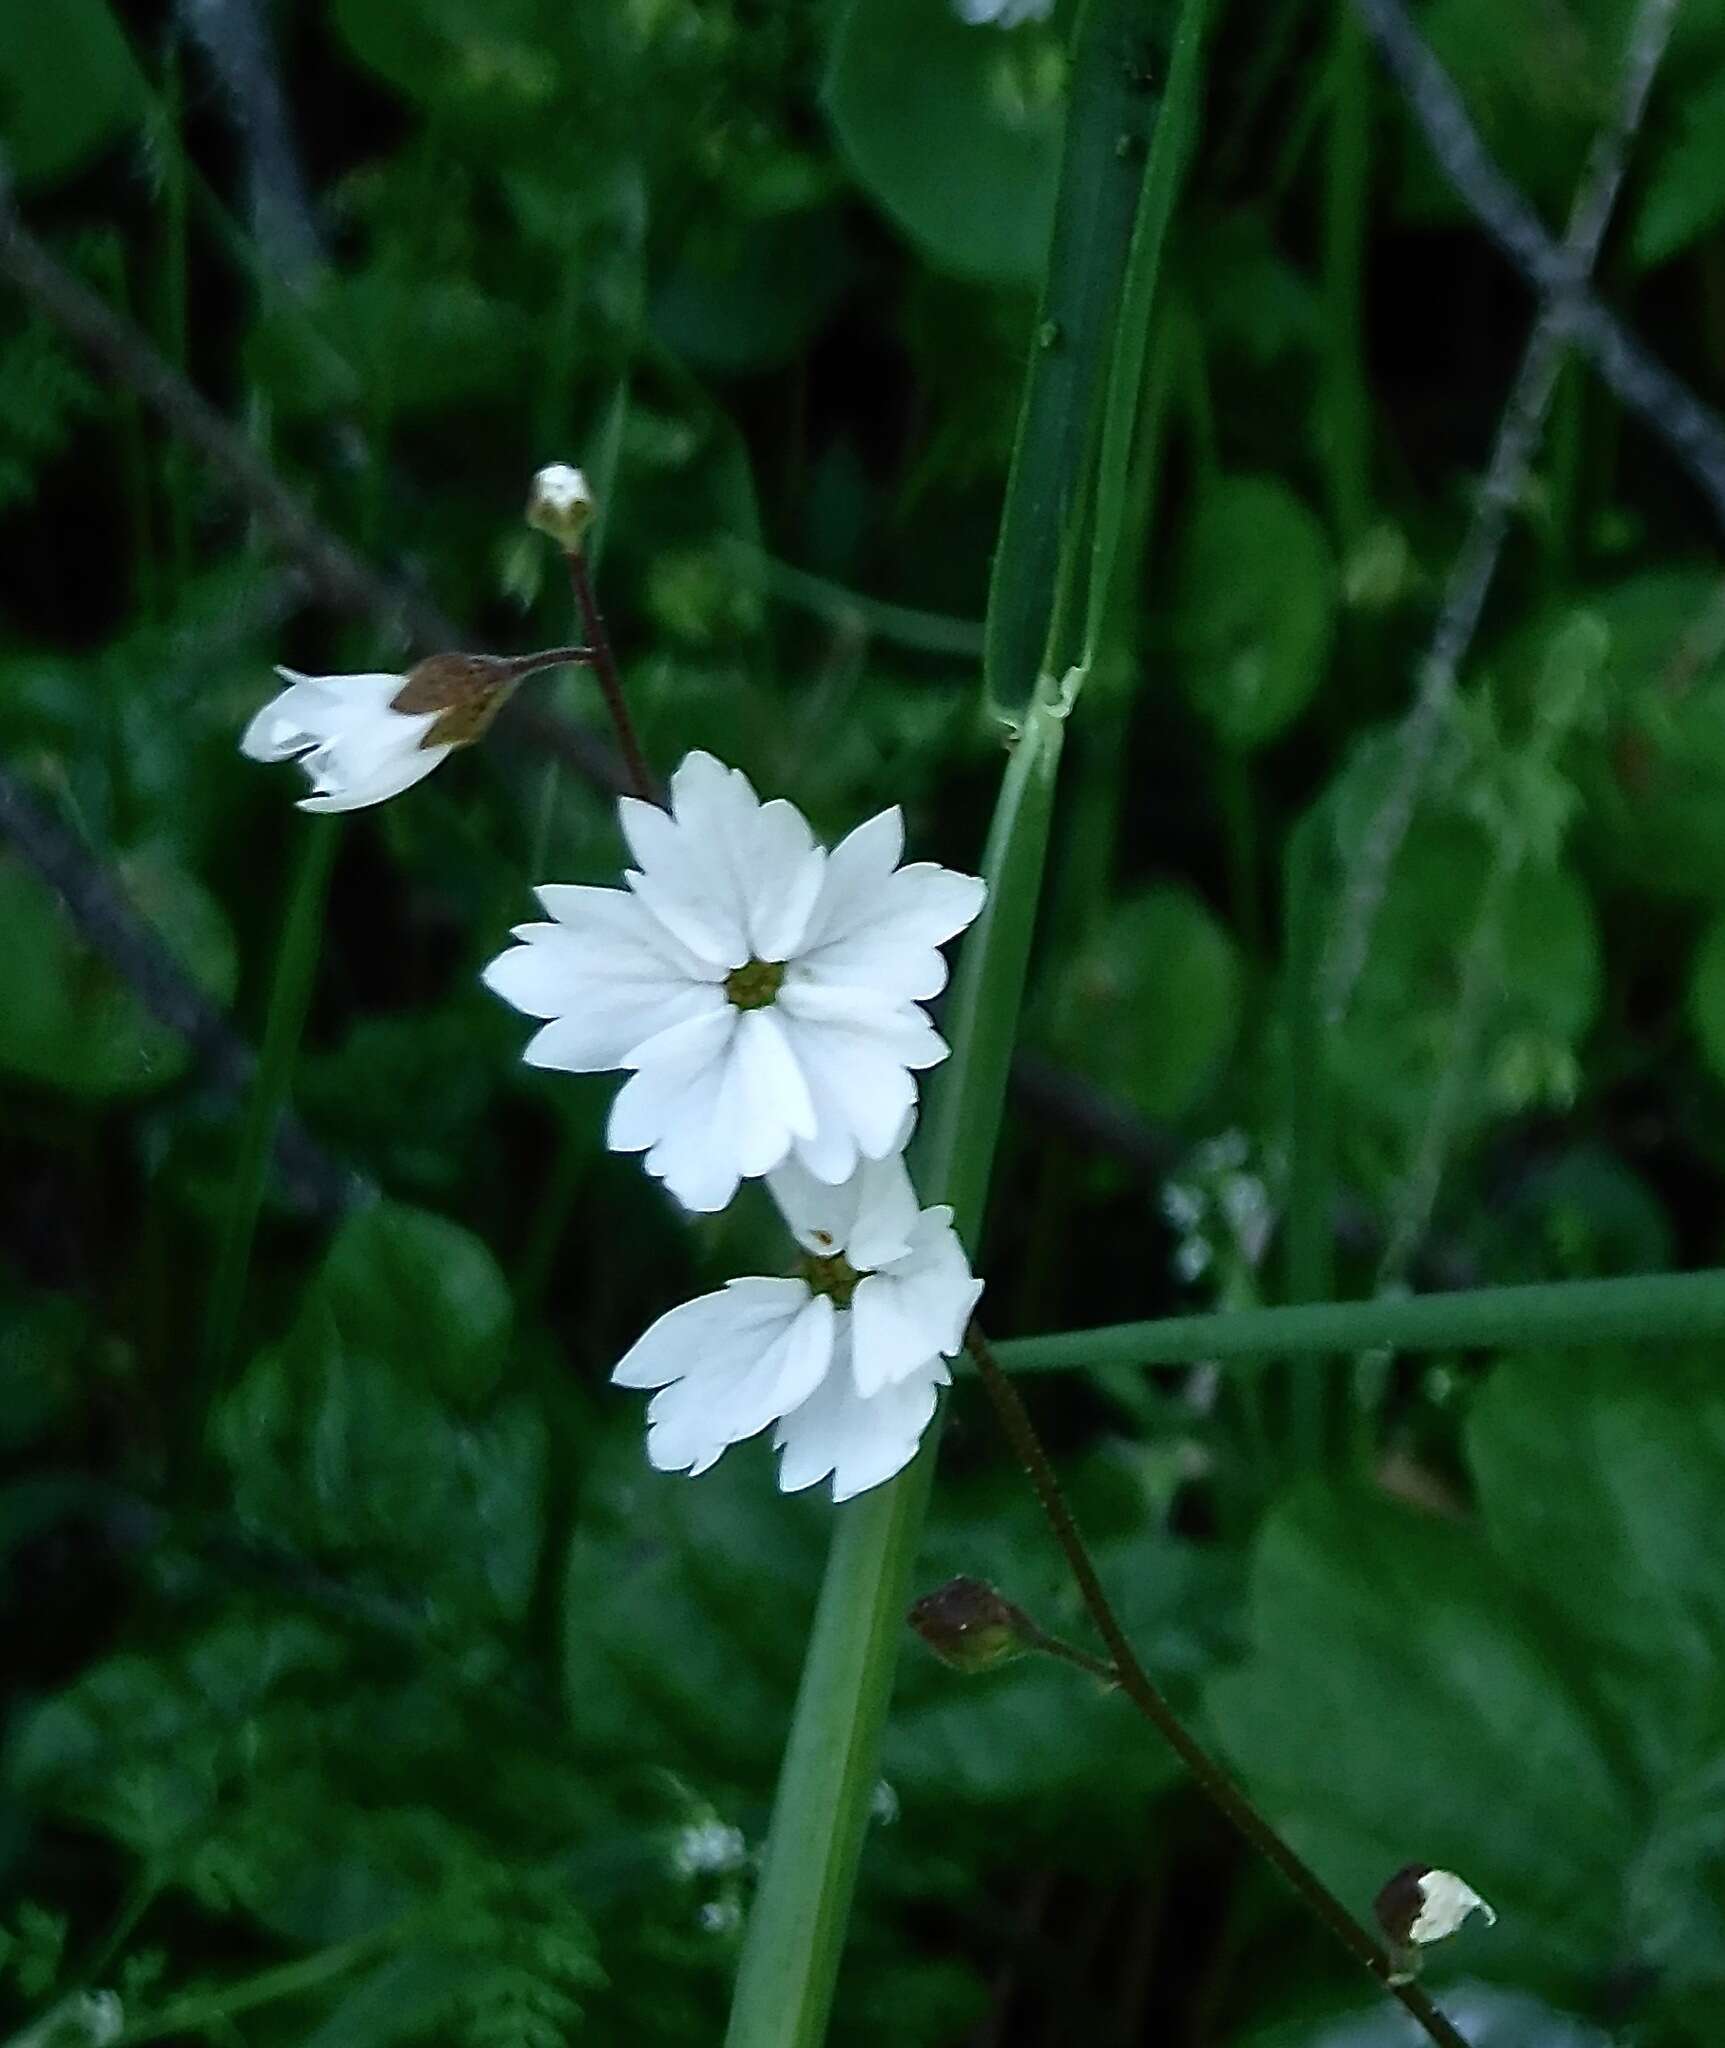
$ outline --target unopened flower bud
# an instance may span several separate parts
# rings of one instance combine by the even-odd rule
[[[568,464],[552,464],[540,470],[533,479],[525,515],[529,525],[551,538],[567,553],[579,548],[596,513],[596,504],[590,487],[582,471]]]
[[[942,1663],[967,1674],[986,1672],[1040,1648],[1041,1634],[1029,1617],[985,1581],[962,1575],[918,1599],[908,1612],[910,1625]]]
[[[1415,1863],[1403,1867],[1383,1887],[1374,1900],[1374,1913],[1391,1943],[1397,1950],[1417,1949],[1453,1935],[1473,1912],[1479,1912],[1489,1926],[1496,1923],[1496,1911],[1455,1873]]]

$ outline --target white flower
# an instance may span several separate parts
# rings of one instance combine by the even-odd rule
[[[704,1472],[731,1446],[777,1423],[781,1489],[792,1492],[832,1476],[834,1499],[841,1501],[891,1478],[913,1455],[949,1376],[943,1359],[958,1352],[982,1284],[973,1280],[946,1207],[919,1208],[900,1157],[864,1162],[848,1181],[835,1188],[791,1163],[773,1174],[768,1184],[806,1254],[799,1278],[744,1278],[661,1316],[616,1366],[614,1383],[657,1390],[648,1410],[648,1458],[659,1469]]]
[[[1046,20],[1053,11],[1054,0],[953,0],[955,10],[964,22],[972,26],[993,25],[1003,29],[1011,29],[1028,22]]]
[[[256,714],[241,740],[241,752],[262,762],[297,759],[313,783],[315,793],[300,800],[300,808],[313,812],[338,812],[375,804],[404,791],[432,771],[452,749],[448,744],[424,744],[440,711],[404,713],[392,708],[407,679],[398,674],[371,673],[314,678],[280,667],[277,672],[288,686]]]
[[[1417,1881],[1420,1903],[1409,1928],[1408,1941],[1423,1945],[1453,1936],[1472,1912],[1479,1911],[1487,1925],[1495,1925],[1497,1916],[1493,1908],[1455,1873],[1430,1868]]]
[[[820,1181],[842,1183],[862,1160],[888,1157],[917,1096],[914,1072],[940,1062],[948,1050],[918,1004],[943,988],[947,970],[938,948],[970,923],[983,905],[984,883],[928,863],[899,867],[904,825],[896,806],[861,825],[829,853],[818,846],[799,811],[783,799],[761,803],[745,776],[696,751],[673,775],[670,812],[631,797],[620,802],[623,829],[636,862],[624,890],[553,884],[536,892],[553,921],[517,927],[519,941],[485,968],[486,984],[526,1014],[549,1020],[525,1049],[528,1063],[575,1072],[632,1070],[612,1109],[607,1140],[614,1150],[646,1152],[646,1166],[691,1210],[722,1209],[742,1178],[763,1176],[793,1155]]]

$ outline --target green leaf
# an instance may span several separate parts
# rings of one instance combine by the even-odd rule
[[[1060,159],[1063,66],[1058,43],[1042,28],[1009,35],[965,24],[951,7],[918,0],[851,0],[834,37],[824,89],[825,104],[841,147],[860,183],[937,265],[959,275],[1006,283],[1030,283],[1040,276],[1047,257]]]
[[[1253,1656],[1211,1686],[1208,1704],[1236,1766],[1330,1882],[1360,1908],[1391,1870],[1415,1858],[1459,1871],[1499,1909],[1499,1926],[1456,1938],[1444,1960],[1565,1974],[1578,1990],[1597,1981],[1603,1960],[1646,1975],[1652,2008],[1725,1987],[1725,1917],[1718,1909],[1725,1775],[1719,1768],[1725,1664],[1725,1591],[1717,1569],[1716,1504],[1725,1486],[1725,1391],[1713,1353],[1596,1352],[1502,1358],[1471,1417],[1466,1440],[1481,1513],[1478,1527],[1335,1492],[1300,1491],[1272,1516],[1260,1539],[1252,1575]]]
[[[1637,261],[1650,267],[1670,260],[1725,221],[1725,76],[1717,76],[1685,95],[1680,106],[1678,135],[1653,157],[1630,244]]]
[[[0,1007],[0,1067],[31,1082],[102,1100],[143,1096],[168,1086],[184,1072],[190,1057],[183,1037],[154,1022],[134,991],[89,950],[57,898],[21,861],[0,854],[0,927],[7,935],[8,997]],[[118,879],[135,906],[218,1007],[230,999],[238,973],[232,940],[223,912],[204,888],[165,854],[144,849],[119,860]]]
[[[21,185],[45,184],[68,175],[117,138],[143,111],[146,87],[106,0],[52,0],[52,4],[14,4],[0,11],[0,135],[4,135],[7,172]]]
[[[1177,576],[1177,639],[1186,689],[1199,710],[1227,745],[1248,749],[1273,739],[1299,716],[1323,675],[1332,642],[1338,575],[1331,549],[1317,517],[1276,478],[1243,476],[1220,479],[1206,488],[1185,534]]]
[[[508,1359],[514,1309],[507,1281],[488,1249],[471,1233],[443,1217],[387,1200],[363,1211],[344,1223],[328,1254],[314,1295],[337,1339],[348,1354],[386,1363],[447,1401],[480,1404],[496,1389]]]
[[[1240,1014],[1244,969],[1231,935],[1194,893],[1177,884],[1158,885],[1114,906],[1082,950],[1064,968],[1051,1038],[1060,1055],[1078,1071],[1127,1096],[1146,1116],[1176,1121],[1194,1109],[1217,1078],[1236,1037]]]
[[[1211,1684],[1207,1706],[1228,1754],[1276,1825],[1359,1917],[1391,1873],[1413,1859],[1461,1872],[1500,1912],[1489,1938],[1473,1925],[1444,1954],[1474,1960],[1488,1938],[1493,1961],[1560,1963],[1580,1973],[1612,1950],[1623,1872],[1634,1846],[1637,1789],[1614,1755],[1607,1727],[1581,1686],[1573,1649],[1474,1531],[1371,1499],[1310,1490],[1299,1493],[1269,1519],[1257,1546],[1249,1592],[1253,1658]]]

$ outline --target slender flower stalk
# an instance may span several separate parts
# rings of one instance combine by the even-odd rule
[[[595,591],[584,546],[565,550],[565,559],[582,629],[592,649],[592,666],[612,722],[634,795],[641,800],[660,804],[664,800],[649,766],[629,709],[621,677]]]
[[[1121,1690],[1191,1773],[1205,1797],[1227,1817],[1265,1861],[1275,1867],[1348,1952],[1405,2008],[1440,2048],[1468,2048],[1468,2044],[1419,1987],[1406,1981],[1395,1959],[1385,1953],[1305,1860],[1294,1852],[1186,1726],[1140,1660],[1110,1600],[1027,1409],[973,1321],[964,1341],[1013,1452],[1022,1466],[1104,1644]]]

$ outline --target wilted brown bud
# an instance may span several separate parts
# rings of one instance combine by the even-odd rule
[[[585,649],[559,648],[514,658],[451,652],[425,658],[408,671],[389,708],[404,715],[439,713],[421,741],[421,747],[470,745],[483,737],[514,686],[535,670],[585,658]]]
[[[1019,1658],[1041,1647],[1041,1633],[1031,1619],[990,1585],[974,1577],[960,1576],[915,1601],[906,1618],[927,1646],[947,1666],[966,1673],[982,1673]]]
[[[533,479],[525,515],[528,524],[554,540],[566,553],[576,550],[584,538],[598,508],[582,470],[566,464],[552,464],[540,470]]]

